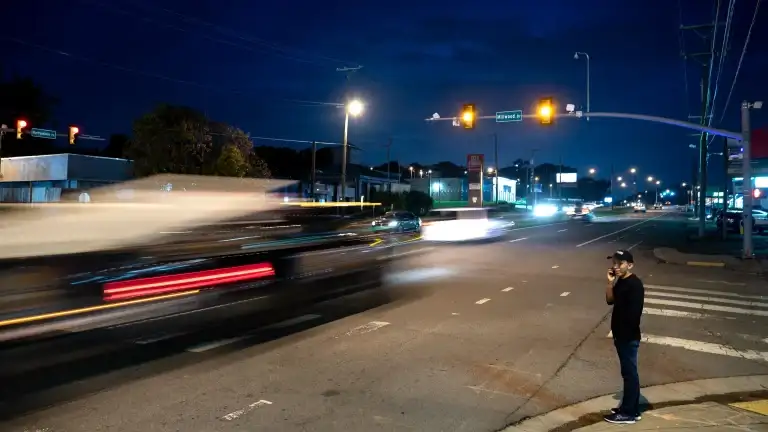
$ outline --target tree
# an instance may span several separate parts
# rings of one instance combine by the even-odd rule
[[[151,112],[134,121],[132,138],[125,154],[134,161],[134,168],[137,176],[143,176],[161,173],[192,174],[202,174],[204,170],[204,163],[212,148],[209,122],[201,112],[187,107],[167,105],[161,105]]]
[[[234,145],[230,144],[223,147],[216,161],[214,168],[214,175],[233,177],[244,177],[248,171],[248,161],[242,154],[241,150]]]
[[[121,158],[125,157],[126,153],[130,144],[130,138],[125,134],[114,134],[110,136],[108,145],[102,150],[101,155],[108,157]]]

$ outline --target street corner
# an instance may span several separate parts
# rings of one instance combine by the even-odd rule
[[[768,421],[768,375],[747,376],[707,379],[660,385],[643,388],[641,394],[642,424],[644,429],[664,429],[727,425],[741,427],[746,430],[751,430],[751,425],[765,425]],[[603,416],[610,413],[610,409],[617,405],[618,395],[612,393],[560,408],[541,415],[525,419],[504,429],[503,432],[588,431],[618,430],[622,425],[605,422]]]
[[[642,419],[637,422],[646,430],[650,429],[657,430],[674,429],[674,430],[705,427],[710,428],[714,427],[735,428],[746,431],[764,430],[768,417],[763,413],[741,408],[739,404],[761,404],[759,409],[768,409],[768,401],[760,400],[760,401],[729,404],[714,401],[671,406],[647,411],[642,414]],[[621,430],[625,426],[602,421],[588,426],[572,429],[578,431],[591,432]]]

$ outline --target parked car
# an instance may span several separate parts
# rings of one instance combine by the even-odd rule
[[[755,232],[762,234],[768,230],[768,212],[757,209],[752,209],[752,224]],[[739,232],[742,226],[743,212],[739,210],[729,210],[725,215],[725,219],[729,231]],[[720,212],[717,216],[716,223],[718,228],[721,228],[723,223],[723,212]]]

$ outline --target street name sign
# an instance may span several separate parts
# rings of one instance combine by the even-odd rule
[[[57,135],[56,131],[52,130],[42,129],[37,128],[33,128],[29,131],[32,137],[49,139],[56,139]]]
[[[516,110],[514,111],[504,111],[496,113],[496,122],[518,122],[523,120],[523,110]]]

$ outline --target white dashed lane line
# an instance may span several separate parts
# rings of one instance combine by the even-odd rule
[[[513,287],[508,287],[501,290],[503,292],[508,292],[514,289]]]
[[[569,292],[564,292],[559,296],[564,297],[565,297],[569,295],[571,293]]]
[[[519,239],[515,239],[508,241],[511,243],[518,242],[520,241],[527,240],[527,238],[517,238]]]
[[[480,300],[479,300],[475,302],[476,304],[481,305],[491,300],[490,298],[485,298]]]

